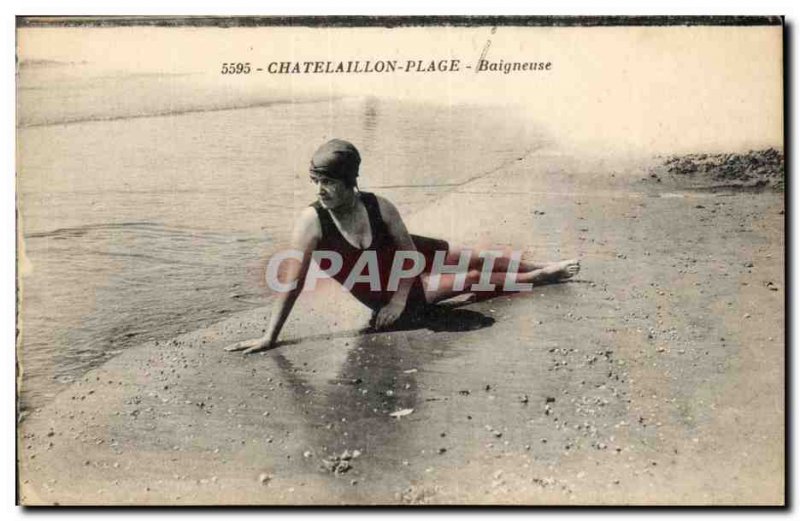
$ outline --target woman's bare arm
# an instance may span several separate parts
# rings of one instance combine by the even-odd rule
[[[280,333],[291,312],[297,298],[302,291],[313,253],[321,236],[321,231],[315,209],[308,207],[301,215],[294,229],[291,244],[292,249],[300,251],[302,255],[301,260],[291,259],[284,261],[286,266],[284,284],[293,285],[293,289],[278,294],[273,305],[269,326],[261,338],[244,341],[226,347],[226,351],[235,351],[244,350],[244,355],[272,348],[276,345]]]
[[[396,246],[398,251],[416,251],[416,248],[398,210],[391,202],[377,195],[381,215]],[[375,326],[378,330],[387,327],[397,320],[404,311],[410,290],[414,282],[414,278],[402,278],[399,282],[398,289],[393,295],[389,303],[380,310],[376,318]]]

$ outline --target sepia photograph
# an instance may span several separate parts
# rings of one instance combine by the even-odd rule
[[[786,398],[786,227],[784,18],[776,16],[16,16],[16,502],[24,506],[481,506],[785,506],[787,481]]]

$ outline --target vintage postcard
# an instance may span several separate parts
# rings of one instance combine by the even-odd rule
[[[784,82],[782,17],[17,17],[17,488],[21,505],[783,505],[786,500]]]

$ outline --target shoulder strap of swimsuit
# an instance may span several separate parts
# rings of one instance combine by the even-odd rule
[[[372,193],[366,192],[360,192],[363,201],[367,211],[371,228],[376,237],[373,238],[373,243],[379,238],[388,237],[388,228],[380,213],[379,203],[376,196]]]

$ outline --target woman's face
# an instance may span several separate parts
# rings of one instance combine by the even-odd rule
[[[344,203],[349,201],[349,197],[353,189],[346,186],[344,182],[340,180],[332,178],[312,172],[310,175],[311,182],[315,185],[318,199],[323,207],[327,209],[335,209]]]

